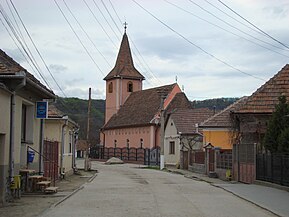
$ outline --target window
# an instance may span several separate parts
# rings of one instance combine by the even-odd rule
[[[34,127],[33,129],[34,117],[34,111],[35,107],[31,105],[25,104],[23,102],[22,106],[21,115],[21,142],[24,143],[33,143],[33,135]]]
[[[130,82],[128,82],[127,87],[127,92],[133,92],[133,84],[130,80]]]
[[[21,142],[25,142],[26,140],[26,125],[27,117],[26,119],[27,115],[27,106],[23,104],[22,103],[22,108],[21,123]]]
[[[174,155],[175,153],[175,142],[173,141],[171,141],[169,147],[169,154],[170,154]]]
[[[140,148],[143,148],[143,139],[141,137],[140,142]]]
[[[127,148],[129,148],[129,139],[127,139]]]
[[[108,86],[108,92],[111,93],[113,92],[113,83],[111,81]]]
[[[116,149],[117,145],[117,140],[114,140],[114,146]]]

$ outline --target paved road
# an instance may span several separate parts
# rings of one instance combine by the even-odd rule
[[[148,169],[142,169],[135,165],[105,165],[97,163],[92,166],[99,170],[99,174],[91,183],[87,183],[84,188],[57,206],[49,210],[42,215],[46,217],[53,216],[71,217],[76,216],[115,217],[181,217],[255,217],[260,216],[265,217],[274,215],[221,189],[212,186],[207,183],[186,178],[180,175]]]

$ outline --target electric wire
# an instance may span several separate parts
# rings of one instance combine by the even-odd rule
[[[110,68],[111,66],[111,65],[106,58],[102,53],[97,47],[96,45],[85,30],[76,17],[67,4],[65,0],[63,0],[64,4],[71,15],[77,23],[81,29],[85,34],[88,39],[93,45],[94,47],[102,57],[108,65]]]
[[[61,13],[65,19],[67,23],[78,40],[79,42],[82,46],[94,64],[104,77],[104,74],[100,67],[98,65],[95,61],[92,56],[89,52],[80,38],[76,32],[66,16],[60,6],[57,2],[56,0],[54,0],[54,1]]]
[[[13,2],[11,1],[13,0],[10,0],[11,3],[21,23],[24,29],[33,45],[33,46],[38,54],[40,58],[45,66],[50,75],[57,86],[64,96],[66,97],[66,95],[62,88],[61,88],[59,84],[56,80],[54,76],[51,72],[44,59],[36,45],[24,23]]]
[[[85,0],[83,0],[83,1],[91,13],[95,20],[99,25],[103,31],[109,39],[114,46],[116,49],[117,47],[117,46],[111,38],[110,36],[102,25],[97,18],[95,14],[89,6]]]
[[[183,35],[182,34],[178,32],[167,24],[161,20],[145,8],[139,3],[135,0],[132,0],[132,1],[147,13],[160,23],[171,31],[176,34],[187,42],[191,45],[200,50],[209,56],[213,58],[219,62],[241,73],[259,80],[266,81],[265,79],[261,78],[243,71],[237,68],[223,60],[210,53],[201,47],[191,41]]]
[[[15,38],[18,42],[27,56],[30,60],[32,64],[35,68],[39,75],[42,79],[45,84],[52,90],[51,86],[49,84],[42,73],[39,66],[38,65],[34,58],[32,54],[30,55],[29,53],[23,44],[17,33],[14,28],[8,16],[5,12],[4,8],[2,6],[0,2],[0,12],[2,15],[4,19],[9,27]]]
[[[270,43],[256,37],[238,28],[224,20],[215,15],[209,11],[207,10],[203,7],[191,0],[187,0],[204,11],[217,19],[222,22],[234,29],[238,31],[243,33],[244,34],[253,38],[256,40],[257,40],[271,46],[276,48],[279,49],[284,50],[284,49]]]
[[[237,34],[222,27],[207,20],[197,15],[196,15],[189,11],[167,0],[162,0],[173,6],[179,9],[180,10],[185,12],[205,22],[218,28],[235,36],[243,39],[249,42],[261,47],[270,51],[278,54],[285,57],[289,58],[289,56],[272,49],[269,48],[253,41],[249,39]]]
[[[245,21],[251,25],[255,28],[257,29],[265,35],[281,45],[287,48],[288,50],[289,48],[289,46],[288,46],[280,41],[276,39],[272,36],[267,33],[261,29],[245,18],[231,8],[222,1],[220,0],[218,0],[219,2],[235,14]]]
[[[96,0],[93,0],[94,5],[96,6],[98,10],[101,14],[104,19],[116,37],[118,41],[119,39],[119,37],[114,30],[109,22],[106,18],[102,11],[95,1]]]

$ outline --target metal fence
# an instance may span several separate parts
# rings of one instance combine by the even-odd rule
[[[232,167],[232,150],[222,150],[219,152],[217,152],[216,157],[217,158],[216,161],[217,165],[216,163],[217,168],[222,169],[230,169],[231,171]]]
[[[289,154],[269,154],[264,153],[262,154],[257,154],[256,159],[256,178],[259,180],[270,182],[286,186],[289,186]]]
[[[111,158],[112,157],[116,157],[126,162],[130,162],[135,163],[147,165],[159,165],[160,163],[160,149],[159,147],[151,148],[152,149],[146,148],[133,148],[135,147],[128,148],[124,147],[122,148],[106,147],[99,146],[95,147],[90,148],[90,158],[96,159],[107,160]]]

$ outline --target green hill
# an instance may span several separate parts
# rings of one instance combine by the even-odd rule
[[[86,139],[87,123],[88,100],[85,100],[77,98],[58,98],[55,103],[54,103],[57,108],[65,114],[66,114],[77,123],[79,124],[80,128],[79,135],[79,139]],[[99,143],[99,129],[103,126],[104,122],[105,102],[105,100],[95,100],[93,99],[91,104],[90,135],[90,139],[92,144],[96,144]]]

